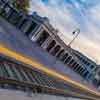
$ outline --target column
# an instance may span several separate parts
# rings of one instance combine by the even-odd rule
[[[31,37],[32,35],[31,40],[35,42],[36,42],[36,41],[42,33],[43,32],[43,28],[42,25],[39,25],[36,31],[33,33],[32,33]]]

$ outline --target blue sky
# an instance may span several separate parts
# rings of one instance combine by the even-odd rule
[[[100,63],[100,58],[99,56],[100,52],[100,48],[99,44],[100,42],[100,0],[32,0],[31,3],[31,7],[30,11],[33,12],[33,11],[37,11],[39,15],[44,16],[45,16],[49,17],[50,21],[50,22],[55,28],[59,29],[59,31],[58,35],[68,44],[71,39],[73,38],[72,31],[76,29],[76,28],[80,28],[81,32],[79,36],[75,41],[72,46],[74,48],[81,51],[82,52],[86,55],[88,56],[98,63]]]

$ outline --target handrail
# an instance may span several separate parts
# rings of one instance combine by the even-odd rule
[[[77,93],[72,92],[67,90],[66,91],[64,90],[57,89],[45,86],[40,85],[27,82],[24,82],[23,80],[23,82],[15,80],[8,78],[0,77],[0,84],[4,84],[2,85],[6,84],[11,85],[16,85],[14,86],[18,85],[17,86],[25,87],[30,89],[31,88],[33,92],[34,94],[34,92],[37,93],[47,94],[52,95],[56,95],[60,96],[67,97],[79,98],[89,100],[89,99],[94,100],[99,100],[99,98],[94,98],[89,96],[81,95]],[[30,92],[29,91],[29,90],[26,89],[26,91]]]

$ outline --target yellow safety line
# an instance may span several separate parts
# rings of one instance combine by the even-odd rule
[[[2,45],[0,43],[0,53],[1,53],[8,56],[13,58],[17,60],[30,65],[36,68],[45,72],[49,74],[57,77],[67,82],[68,83],[73,85],[82,89],[84,89],[90,92],[99,96],[100,96],[100,93],[90,89],[87,87],[79,83],[72,80],[66,76],[64,76],[56,72],[55,71],[48,68],[42,65],[37,62],[25,57],[20,54],[17,53],[13,51],[8,49]]]

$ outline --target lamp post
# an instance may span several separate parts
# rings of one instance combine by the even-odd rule
[[[71,45],[78,36],[80,33],[80,29],[77,29],[71,33],[73,33],[73,35],[76,34],[74,38],[69,42],[68,46],[70,47]]]

